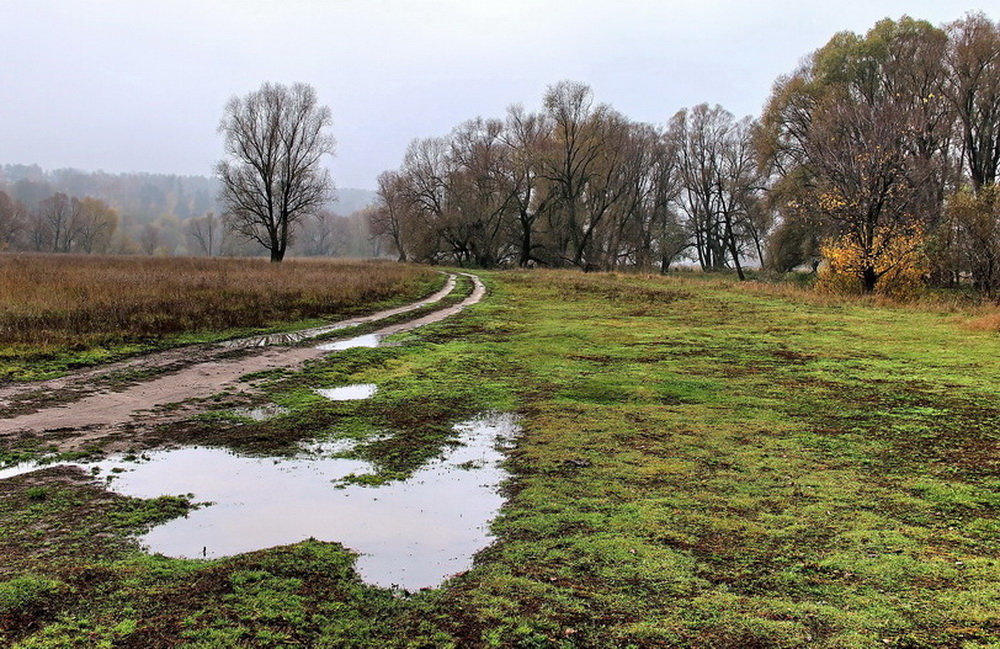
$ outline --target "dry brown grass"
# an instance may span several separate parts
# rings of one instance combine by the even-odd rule
[[[1000,309],[994,308],[992,312],[981,315],[971,317],[963,318],[960,323],[966,330],[979,331],[1000,332]]]
[[[891,308],[896,310],[951,314],[954,318],[955,324],[967,330],[977,331],[1000,332],[1000,304],[975,291],[958,289],[922,290],[907,296],[848,294],[819,290],[812,286],[785,281],[752,281],[740,282],[733,277],[691,272],[670,275],[679,283],[693,286],[710,284],[720,288],[731,289],[736,288],[760,295],[830,307],[861,306]]]
[[[882,295],[856,295],[832,293],[787,283],[748,282],[745,286],[756,293],[803,301],[824,306],[864,305],[892,308],[898,310],[951,314],[959,327],[972,331],[1000,332],[1000,305],[979,294],[957,290],[922,291],[905,298]]]
[[[97,344],[154,339],[173,334],[259,327],[312,318],[333,318],[362,309],[371,303],[398,298],[414,298],[428,289],[436,274],[430,269],[391,263],[323,260],[295,260],[277,264],[255,259],[216,259],[0,254],[0,346],[67,347],[81,348]]]

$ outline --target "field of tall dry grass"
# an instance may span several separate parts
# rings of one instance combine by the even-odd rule
[[[337,317],[363,309],[372,303],[415,298],[429,290],[437,274],[430,269],[391,263],[326,260],[291,260],[278,265],[256,259],[167,258],[16,254],[0,254],[0,347],[80,348],[101,344],[154,339],[174,334],[262,327],[304,319]]]

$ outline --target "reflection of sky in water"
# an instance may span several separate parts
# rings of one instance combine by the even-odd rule
[[[316,393],[330,400],[336,401],[359,400],[371,398],[377,391],[377,384],[356,384],[336,388],[322,389],[316,389]]]
[[[264,421],[289,413],[288,409],[274,404],[270,404],[252,408],[240,408],[233,411],[235,415],[248,418],[257,421]]]
[[[381,337],[377,334],[369,334],[317,345],[316,349],[322,351],[340,351],[348,349],[362,347],[371,348],[378,347],[381,341]]]
[[[178,557],[201,557],[205,548],[208,557],[220,557],[312,538],[338,542],[360,553],[356,569],[365,581],[386,587],[396,585],[412,590],[437,585],[448,576],[470,568],[473,554],[490,543],[489,526],[503,502],[497,488],[508,475],[499,465],[503,455],[496,445],[512,438],[518,427],[510,415],[494,415],[456,425],[462,445],[448,449],[443,458],[431,462],[404,481],[376,487],[350,485],[339,489],[334,483],[349,474],[370,472],[371,466],[362,461],[338,458],[257,458],[240,456],[225,450],[198,447],[150,452],[140,464],[114,459],[96,463],[101,475],[113,476],[110,485],[118,493],[145,498],[166,494],[194,493],[195,501],[214,503],[154,528],[140,540],[151,552]],[[125,468],[123,473],[111,474],[112,468]]]

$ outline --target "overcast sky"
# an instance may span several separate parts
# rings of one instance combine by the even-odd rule
[[[373,188],[379,171],[397,167],[410,139],[444,134],[461,121],[476,116],[500,116],[511,102],[537,109],[546,86],[564,78],[591,84],[597,99],[610,104],[633,119],[662,124],[678,109],[705,101],[721,104],[738,115],[759,113],[776,76],[794,70],[799,60],[841,30],[865,31],[881,18],[908,15],[938,24],[959,18],[970,10],[983,10],[998,18],[997,5],[933,0],[883,1],[742,0],[278,0],[0,0],[0,163],[37,163],[43,167],[209,175],[222,150],[216,128],[227,98],[256,89],[264,81],[311,83],[333,113],[338,155],[329,164],[338,187]]]

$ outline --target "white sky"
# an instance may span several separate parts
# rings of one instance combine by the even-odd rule
[[[338,187],[373,188],[378,172],[398,165],[411,139],[442,134],[475,115],[498,116],[513,102],[537,109],[546,86],[566,78],[589,83],[599,101],[609,103],[633,119],[664,124],[678,108],[703,102],[720,103],[736,115],[758,114],[777,75],[794,70],[799,60],[842,29],[864,32],[881,18],[908,15],[938,24],[960,18],[969,10],[983,10],[997,20],[1000,0],[974,5],[948,0],[869,1],[715,0],[325,0],[0,0],[0,163],[37,163],[43,167],[209,175],[222,150],[216,128],[227,98],[256,89],[264,81],[311,83],[333,112],[338,155],[329,164]]]

